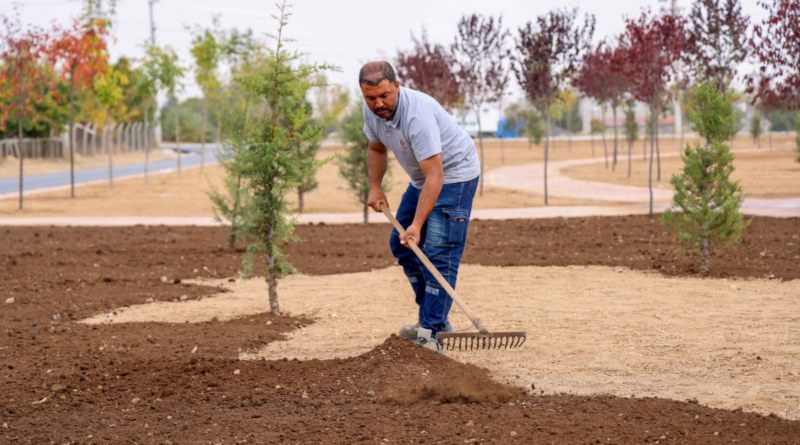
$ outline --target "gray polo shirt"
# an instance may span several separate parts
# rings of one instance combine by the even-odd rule
[[[454,117],[447,113],[435,99],[421,92],[400,87],[398,103],[393,120],[388,121],[376,116],[364,103],[363,107],[364,133],[371,142],[378,142],[391,149],[398,161],[411,178],[411,183],[418,188],[423,187],[425,178],[418,162],[441,153],[444,173],[444,183],[447,184],[472,180],[480,175],[480,163],[473,140],[457,123]]]

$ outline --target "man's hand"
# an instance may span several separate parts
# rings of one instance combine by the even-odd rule
[[[382,212],[381,203],[388,208],[388,202],[386,196],[382,190],[378,189],[370,188],[367,204],[373,209],[377,212]]]
[[[407,243],[409,239],[413,239],[415,243],[419,244],[418,243],[420,238],[420,234],[421,228],[414,224],[405,229],[405,234],[400,234],[400,241],[402,245],[408,247]]]

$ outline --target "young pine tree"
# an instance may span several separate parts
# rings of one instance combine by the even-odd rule
[[[253,218],[246,213],[252,209],[249,196],[244,189],[243,178],[240,166],[236,163],[241,159],[237,156],[239,147],[233,145],[227,140],[217,150],[217,160],[226,172],[223,181],[224,193],[213,187],[206,193],[212,202],[215,220],[229,227],[228,250],[234,251],[237,239],[245,238],[251,231],[249,223]]]
[[[236,170],[242,177],[242,187],[250,201],[249,210],[243,213],[248,219],[248,243],[245,264],[262,255],[265,260],[270,312],[280,314],[277,289],[278,279],[294,270],[281,251],[281,246],[291,239],[294,228],[286,194],[296,189],[301,182],[315,171],[317,164],[316,160],[297,157],[297,148],[318,138],[322,128],[313,121],[306,97],[310,89],[319,85],[313,78],[319,71],[333,68],[326,65],[307,65],[299,62],[300,55],[286,50],[284,33],[288,18],[287,4],[279,4],[278,29],[274,37],[276,47],[257,59],[253,68],[236,79],[247,97],[254,100],[248,109],[248,115],[241,131],[233,135],[234,144],[238,147]]]
[[[346,152],[338,158],[339,173],[346,180],[348,188],[362,207],[364,224],[368,223],[368,216],[369,208],[367,204],[369,189],[368,166],[368,141],[363,131],[362,103],[358,102],[351,106],[351,110],[345,117],[341,123],[342,140],[349,145]],[[383,191],[388,193],[391,176],[390,166],[387,165],[386,175],[384,177],[382,185]]]
[[[314,168],[314,171],[302,178],[297,187],[297,211],[302,214],[305,209],[305,195],[314,190],[319,186],[315,173],[318,168]],[[300,145],[297,150],[297,156],[307,162],[313,162],[321,146],[322,132],[320,132],[318,136],[312,140]]]
[[[696,142],[687,146],[682,154],[683,168],[671,178],[671,183],[675,189],[672,208],[663,213],[662,220],[667,227],[675,231],[679,239],[700,252],[701,257],[700,272],[706,274],[709,269],[710,247],[712,243],[730,245],[740,242],[742,231],[749,225],[749,221],[745,221],[740,211],[743,195],[739,182],[730,180],[730,176],[734,169],[733,158],[728,142],[738,131],[730,92],[719,92],[713,83],[705,82],[693,88],[689,117],[694,129],[704,140],[703,144]]]

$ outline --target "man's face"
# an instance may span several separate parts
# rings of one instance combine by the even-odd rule
[[[366,103],[371,111],[379,117],[386,120],[392,120],[396,110],[399,91],[399,82],[391,82],[386,78],[374,87],[365,83],[361,84],[362,93]]]

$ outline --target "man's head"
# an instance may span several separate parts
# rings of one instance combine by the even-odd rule
[[[361,69],[359,75],[359,83],[366,103],[372,112],[382,119],[392,120],[397,107],[399,91],[399,83],[392,67],[387,61],[378,61],[365,64]]]

